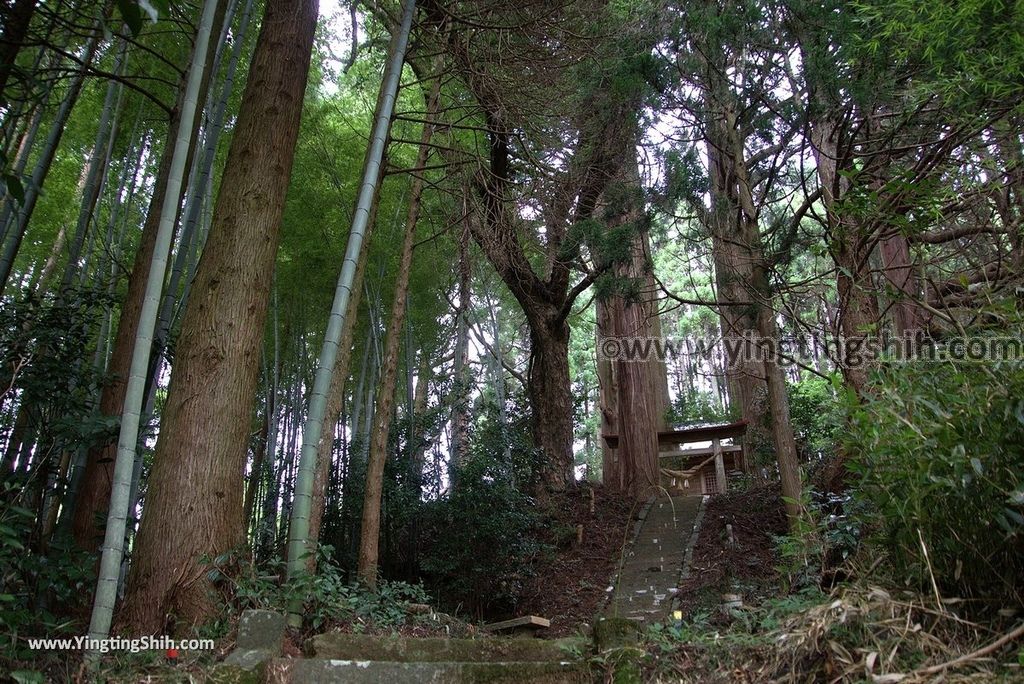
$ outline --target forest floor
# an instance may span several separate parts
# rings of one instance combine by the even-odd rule
[[[551,499],[547,515],[550,519],[544,541],[554,547],[555,551],[536,565],[533,576],[527,583],[516,606],[517,615],[533,614],[550,619],[551,627],[537,632],[537,637],[552,638],[575,635],[586,625],[591,625],[608,598],[608,591],[630,532],[631,524],[642,505],[628,498],[606,494],[600,486],[584,486]],[[577,544],[577,528],[581,524],[583,532],[582,543]],[[591,513],[591,492],[593,492],[593,513]]]
[[[759,487],[748,490],[712,497],[706,504],[706,509],[694,550],[689,575],[680,584],[677,598],[683,619],[688,619],[701,610],[706,610],[720,604],[722,593],[741,594],[750,597],[776,594],[779,589],[777,539],[787,533],[787,523],[780,493],[775,487]],[[729,543],[727,525],[732,527],[733,543]]]

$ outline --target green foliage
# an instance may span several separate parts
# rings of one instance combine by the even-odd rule
[[[735,418],[728,408],[722,407],[718,398],[709,392],[699,391],[691,391],[679,395],[673,402],[668,411],[667,420],[668,424],[681,426],[689,424],[717,423],[729,421]]]
[[[726,662],[735,648],[771,644],[776,631],[789,616],[819,604],[825,597],[817,587],[806,587],[797,591],[768,599],[759,605],[728,610],[731,623],[727,629],[721,629],[721,618],[715,615],[718,607],[695,611],[688,620],[652,625],[645,635],[651,647],[664,653],[673,651],[683,646],[697,646],[707,649],[713,662]]]
[[[979,97],[1019,98],[1024,90],[1024,5],[1017,0],[936,0],[926,3],[904,0],[880,2],[864,0],[855,4],[860,25],[857,34],[870,54],[884,52],[922,73],[920,78],[933,93],[937,88],[947,97],[963,105]]]
[[[514,603],[530,573],[530,562],[544,549],[535,534],[539,519],[532,500],[522,489],[529,485],[535,455],[525,430],[509,430],[503,439],[495,421],[486,421],[475,433],[467,461],[455,469],[453,486],[446,496],[432,504],[425,512],[428,542],[420,564],[429,584],[446,604],[461,604],[477,611]]]
[[[798,383],[789,385],[788,390],[791,419],[794,434],[805,457],[821,458],[834,453],[837,439],[844,419],[840,403],[835,394],[832,382],[816,375],[802,380]]]
[[[250,608],[278,610],[284,612],[296,601],[302,604],[306,625],[317,632],[346,623],[355,631],[391,631],[405,624],[409,614],[407,608],[410,603],[429,603],[429,598],[422,586],[396,581],[381,580],[374,591],[360,584],[351,583],[342,570],[333,560],[333,548],[323,544],[318,551],[317,573],[303,575],[283,584],[279,579],[284,570],[284,562],[272,563],[269,568],[257,569],[251,565],[235,566],[230,553],[219,557],[210,571],[211,578],[223,584],[230,584],[231,589],[226,607],[229,615]]]
[[[97,292],[68,290],[60,296],[40,298],[31,296],[15,301],[0,312],[0,365],[3,369],[1,392],[13,387],[19,407],[27,407],[37,421],[41,444],[52,450],[86,448],[115,434],[116,426],[110,420],[93,415],[92,399],[102,379],[83,355],[89,349],[92,332],[104,310],[110,304],[109,298]]]
[[[873,508],[866,520],[878,528],[873,540],[887,551],[896,571],[920,588],[929,589],[933,577],[943,591],[964,597],[1021,603],[1024,581],[1024,368],[1019,361],[984,364],[945,364],[918,362],[886,369],[861,408],[853,412],[852,427],[845,444],[853,459],[851,468],[861,479],[857,495]]]
[[[776,539],[781,564],[779,569],[791,589],[803,590],[823,586],[839,566],[853,554],[861,542],[863,525],[860,516],[864,511],[864,504],[846,494],[837,494],[805,489],[801,497],[801,504],[805,514],[793,523],[789,533]]]
[[[28,660],[38,655],[27,648],[25,638],[31,636],[55,637],[80,633],[80,624],[61,616],[80,604],[83,596],[88,596],[95,579],[93,575],[94,559],[61,540],[51,543],[48,555],[39,553],[28,545],[34,534],[35,513],[16,504],[25,484],[12,478],[3,483],[2,501],[10,502],[0,508],[0,663]]]

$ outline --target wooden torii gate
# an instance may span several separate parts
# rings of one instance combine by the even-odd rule
[[[690,488],[690,479],[703,475],[702,481],[710,481],[712,471],[715,493],[727,492],[727,471],[747,471],[747,464],[741,439],[746,433],[748,421],[742,420],[733,423],[710,425],[658,432],[659,456],[662,485],[672,493],[712,493],[701,488]],[[609,449],[617,449],[619,441],[618,435],[602,435]],[[711,447],[685,448],[689,444],[711,441]],[[722,440],[731,439],[734,444],[722,446]],[[713,472],[708,466],[713,462]]]

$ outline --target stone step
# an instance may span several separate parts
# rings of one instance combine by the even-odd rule
[[[568,662],[407,662],[331,659],[297,659],[277,658],[269,664],[266,671],[266,681],[275,684],[448,684],[492,684],[528,682],[539,684],[581,684],[592,680],[585,664]]]
[[[314,636],[309,642],[309,649],[317,658],[348,661],[375,661],[432,663],[449,661],[458,663],[481,662],[557,662],[573,660],[588,647],[586,641],[581,639],[542,640],[530,638],[503,638],[495,637],[475,639],[415,638],[392,636],[374,636],[333,632]]]

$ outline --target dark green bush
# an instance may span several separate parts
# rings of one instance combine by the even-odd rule
[[[851,469],[861,477],[857,495],[871,507],[867,521],[876,529],[872,539],[886,549],[896,571],[922,589],[930,591],[932,573],[940,589],[950,595],[1019,605],[1024,597],[1024,368],[1020,362],[943,364],[918,362],[885,368],[864,404],[853,412],[846,448],[852,456]]]
[[[26,546],[33,533],[35,518],[34,512],[13,504],[2,504],[0,508],[0,671],[10,662],[32,659],[39,654],[28,649],[27,637],[52,637],[80,634],[82,626],[66,616],[70,613],[81,609],[83,598],[88,598],[95,582],[93,571],[95,557],[77,550],[66,540],[54,539],[46,555]],[[5,499],[12,499],[23,483],[8,480],[0,491]]]
[[[430,598],[421,586],[398,581],[380,580],[374,590],[351,581],[333,559],[333,548],[324,544],[319,549],[316,575],[304,575],[282,583],[279,578],[284,574],[284,563],[277,559],[261,570],[248,563],[240,562],[236,554],[225,554],[211,562],[210,578],[216,583],[229,586],[229,591],[224,592],[226,617],[248,608],[268,609],[286,612],[297,602],[301,604],[306,626],[315,632],[347,622],[355,630],[391,631],[406,623],[409,618],[407,607],[412,603],[430,603]]]
[[[821,459],[835,452],[836,440],[843,422],[841,409],[831,382],[818,376],[812,376],[788,387],[791,421],[796,439],[805,459]]]
[[[425,543],[420,565],[428,584],[448,607],[463,607],[477,613],[514,604],[531,572],[531,563],[544,549],[536,533],[539,517],[533,501],[525,492],[530,486],[535,454],[529,443],[524,416],[511,414],[509,427],[502,430],[495,419],[495,411],[489,411],[486,418],[475,428],[469,457],[455,469],[453,484],[446,496],[430,504],[425,511]]]

